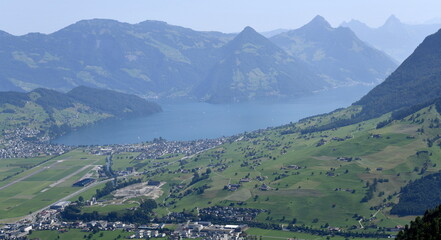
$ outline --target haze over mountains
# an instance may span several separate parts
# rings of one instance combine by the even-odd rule
[[[441,29],[437,32],[427,37],[418,47],[409,58],[406,59],[384,82],[377,86],[359,101],[353,104],[363,106],[363,114],[369,115],[375,117],[388,112],[402,108],[413,106],[419,104],[429,103],[434,99],[440,97],[441,89]]]
[[[226,45],[222,49],[222,57],[212,69],[205,82],[196,89],[199,96],[211,102],[238,102],[243,100],[258,99],[267,97],[300,96],[326,86],[326,83],[304,63],[300,60],[289,55],[266,38],[261,35],[250,27],[246,27],[242,32]]]
[[[392,15],[386,21],[383,25],[377,28],[372,28],[357,20],[352,20],[348,22],[343,22],[340,26],[348,27],[362,40],[385,52],[398,61],[401,62],[405,60],[423,40],[425,37],[436,32],[441,28],[441,24],[437,23],[429,24],[418,24],[414,25],[402,23],[396,16]]]
[[[332,86],[345,86],[353,84],[360,84],[375,85],[383,81],[386,76],[385,73],[390,73],[397,67],[391,58],[382,52],[372,48],[359,39],[350,29],[342,27],[334,28],[321,16],[317,16],[310,22],[304,26],[296,30],[292,30],[275,36],[270,39],[288,53],[301,59],[308,64],[320,74],[321,78],[325,80]]]
[[[250,28],[237,35],[214,32],[201,32],[156,21],[147,21],[136,24],[130,24],[109,20],[96,19],[80,21],[52,34],[47,35],[35,33],[22,36],[14,36],[4,32],[0,33],[0,90],[30,90],[41,87],[65,91],[81,85],[108,89],[131,93],[151,99],[172,99],[183,98],[216,102],[244,101],[270,97],[275,98],[294,97],[325,89],[356,84],[374,84],[385,78],[396,66],[392,59],[366,45],[347,29],[333,29],[323,18],[319,17],[301,29],[271,37],[273,43]],[[219,95],[219,91],[224,91],[223,96]],[[361,68],[360,63],[367,67]]]

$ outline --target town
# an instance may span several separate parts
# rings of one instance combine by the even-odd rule
[[[194,238],[210,239],[212,240],[231,239],[238,240],[245,239],[246,235],[244,231],[248,229],[248,224],[214,224],[209,221],[202,221],[201,219],[217,218],[219,219],[224,218],[223,222],[229,219],[236,223],[241,222],[250,221],[262,210],[256,210],[239,208],[221,207],[202,209],[198,221],[190,221],[190,218],[183,218],[176,222],[176,213],[166,217],[155,220],[163,223],[150,222],[143,224],[126,223],[119,221],[114,222],[102,220],[95,220],[86,222],[80,221],[67,222],[60,219],[60,213],[71,204],[76,204],[64,200],[53,205],[48,209],[39,212],[36,216],[35,221],[26,220],[11,224],[7,224],[0,228],[0,239],[26,239],[27,235],[38,230],[50,230],[62,233],[72,229],[78,229],[85,233],[96,233],[100,231],[113,231],[118,230],[129,233],[126,239],[134,239],[167,238],[171,239]],[[174,226],[174,230],[167,228],[167,226]],[[97,204],[92,202],[89,204]]]
[[[86,149],[92,154],[106,155],[111,154],[117,154],[123,152],[141,152],[137,159],[156,159],[168,154],[183,154],[189,156],[197,153],[237,139],[237,135],[230,137],[224,137],[213,139],[204,139],[189,141],[168,141],[161,138],[155,139],[151,142],[147,142],[136,144],[108,145],[104,146],[87,146]],[[52,144],[46,136],[40,136],[40,131],[26,127],[9,130],[3,130],[0,140],[0,154],[0,159],[11,158],[28,158],[42,156],[51,156],[64,154],[77,147],[58,144]]]

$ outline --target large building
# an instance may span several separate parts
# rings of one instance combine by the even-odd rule
[[[95,179],[91,178],[85,178],[81,180],[74,183],[73,186],[76,187],[83,187],[88,185],[91,184],[96,181]]]

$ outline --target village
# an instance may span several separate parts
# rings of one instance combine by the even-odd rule
[[[0,239],[27,239],[27,236],[34,231],[48,230],[57,231],[60,233],[66,232],[72,229],[78,229],[85,233],[85,235],[102,231],[113,231],[118,230],[129,233],[126,239],[134,239],[167,238],[171,239],[194,238],[198,238],[214,240],[231,239],[237,240],[244,239],[244,231],[248,229],[247,224],[234,225],[236,224],[214,224],[209,221],[194,221],[184,218],[178,222],[170,220],[177,220],[172,213],[171,216],[159,219],[169,224],[152,222],[144,224],[135,224],[120,222],[122,221],[113,222],[101,220],[95,220],[87,222],[80,221],[68,222],[60,220],[60,213],[63,209],[73,203],[66,201],[53,204],[49,209],[39,212],[36,216],[34,221],[26,220],[10,224],[6,224],[0,228]],[[236,212],[232,207],[224,209],[220,208],[204,209],[203,214],[216,217],[227,216],[231,216],[234,221],[240,220],[244,221],[254,219],[256,212],[246,213],[246,208]],[[168,226],[173,226],[174,231],[167,227]],[[176,222],[170,225],[169,222]],[[89,204],[97,204],[92,202]],[[227,213],[231,215],[223,215]],[[248,217],[243,217],[244,214]]]
[[[0,140],[0,159],[13,158],[29,158],[41,156],[51,156],[60,155],[65,153],[73,149],[73,147],[64,145],[50,144],[48,137],[39,137],[40,131],[30,128],[23,127],[25,128],[18,128],[10,130],[3,130]]]
[[[138,160],[159,158],[165,155],[172,154],[183,154],[187,156],[206,150],[236,139],[237,137],[223,137],[214,139],[204,139],[189,141],[168,141],[162,138],[156,139],[150,142],[146,142],[137,144],[132,144],[96,146],[87,146],[86,149],[92,154],[105,155],[112,154],[116,154],[124,152],[139,152]],[[50,139],[44,136],[40,136],[40,131],[30,128],[25,127],[8,130],[3,130],[0,140],[0,159],[13,158],[29,158],[43,156],[54,156],[61,155],[78,147],[76,146],[68,146],[60,144],[54,144],[49,141]]]

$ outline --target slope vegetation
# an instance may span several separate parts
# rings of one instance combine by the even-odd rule
[[[53,90],[38,88],[28,93],[12,92],[0,92],[0,125],[3,130],[17,128],[30,128],[40,132],[39,136],[53,136],[62,134],[74,128],[93,123],[100,120],[113,117],[122,118],[149,115],[161,111],[160,106],[136,96],[106,90],[94,89],[86,87],[78,87],[65,94]]]
[[[376,87],[359,101],[353,104],[363,106],[362,116],[370,117],[376,117],[388,112],[402,108],[431,101],[432,99],[440,97],[441,87],[441,31],[427,37],[420,46],[416,49],[414,53],[401,64],[396,71],[391,74],[384,82]]]

